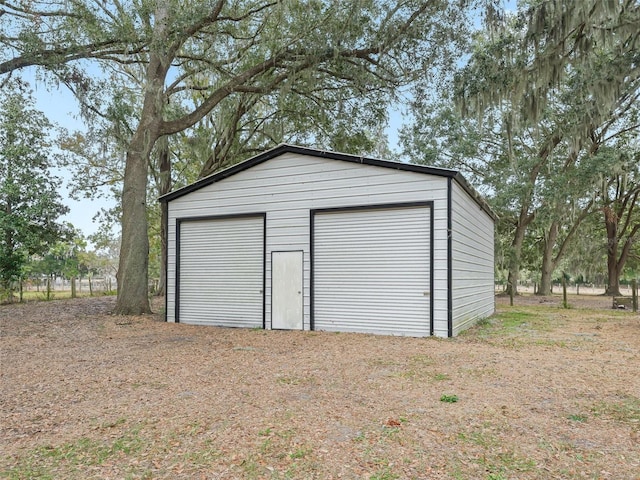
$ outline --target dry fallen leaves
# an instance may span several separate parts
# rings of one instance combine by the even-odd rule
[[[0,426],[1,476],[49,476],[55,478],[299,478],[489,478],[634,478],[640,469],[637,452],[640,415],[639,317],[625,312],[570,310],[562,311],[545,302],[541,315],[544,329],[526,320],[508,335],[481,329],[448,341],[349,334],[240,330],[167,324],[159,316],[111,317],[113,298],[103,297],[0,307]],[[439,401],[443,392],[456,392],[464,401],[450,406]]]

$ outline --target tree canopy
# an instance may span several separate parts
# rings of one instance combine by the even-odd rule
[[[399,1],[386,0],[304,1],[219,0],[210,2],[165,0],[108,3],[88,0],[51,5],[47,2],[11,2],[4,7],[2,38],[10,57],[2,60],[0,72],[8,72],[27,65],[40,64],[58,80],[68,85],[83,103],[86,112],[99,113],[123,125],[122,119],[133,120],[122,130],[125,143],[125,165],[122,193],[122,241],[117,312],[136,313],[148,312],[147,287],[148,249],[146,203],[148,188],[147,172],[156,143],[163,136],[173,135],[197,124],[210,114],[223,116],[225,108],[238,118],[267,112],[260,100],[272,95],[284,112],[289,93],[302,97],[311,108],[321,110],[333,105],[337,112],[356,99],[367,98],[375,105],[374,114],[392,98],[398,87],[450,58],[456,46],[455,37],[463,30],[465,1],[452,2],[419,0]],[[88,59],[119,78],[135,79],[142,94],[131,112],[124,103],[103,104],[106,90],[126,94],[128,86],[112,80],[101,82],[92,78],[85,66]],[[275,140],[281,133],[276,130],[270,133]]]
[[[508,286],[516,290],[521,266],[538,272],[539,293],[549,295],[554,272],[559,268],[577,237],[585,238],[581,225],[591,217],[608,211],[603,198],[613,198],[619,172],[625,169],[623,159],[638,153],[640,83],[637,44],[640,27],[640,8],[637,2],[557,2],[552,0],[520,2],[517,13],[490,12],[486,26],[475,34],[469,59],[437,95],[416,95],[414,106],[415,123],[402,134],[405,151],[415,159],[461,169],[489,195],[492,205],[499,215],[498,256],[508,273]],[[610,294],[618,292],[618,281],[626,260],[621,245],[631,250],[631,244],[613,234],[613,224],[608,224],[609,234],[601,227],[599,253],[608,254]],[[627,236],[635,225],[633,213],[633,201],[615,203],[619,211],[608,216],[611,222],[625,221]],[[593,221],[584,225],[593,229]]]

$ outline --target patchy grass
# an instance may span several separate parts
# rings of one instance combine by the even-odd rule
[[[283,385],[290,385],[294,386],[301,385],[311,385],[315,383],[315,379],[310,376],[279,376],[276,380],[277,383]]]
[[[640,428],[640,399],[631,395],[620,395],[618,399],[598,402],[591,409],[594,416],[599,417],[603,417],[612,419],[618,422],[634,424]]]
[[[572,421],[582,423],[582,422],[586,422],[588,418],[587,415],[581,414],[571,414],[567,416],[568,419]]]
[[[487,473],[487,480],[494,480],[516,478],[526,472],[533,472],[536,468],[536,461],[519,455],[512,450],[505,451],[487,455],[482,457],[477,460],[478,464],[482,466]]]
[[[140,454],[147,444],[146,440],[140,436],[140,428],[136,427],[127,431],[111,441],[104,441],[83,437],[75,441],[58,445],[43,445],[25,453],[18,463],[3,473],[9,479],[21,479],[36,478],[40,479],[69,478],[70,473],[78,477],[84,476],[80,473],[91,467],[103,465],[108,462],[124,463]],[[126,475],[135,475],[145,477],[146,468],[142,467],[131,466],[125,470]]]
[[[526,472],[531,472],[535,470],[537,464],[535,460],[526,457],[516,451],[517,446],[500,437],[501,427],[485,421],[482,425],[477,425],[469,431],[458,433],[458,440],[480,449],[481,454],[477,455],[475,462],[486,474],[485,479],[501,479],[518,478]]]
[[[395,480],[400,478],[399,474],[394,473],[388,467],[384,467],[373,474],[368,478],[371,480]]]
[[[535,309],[524,307],[514,307],[509,309],[504,309],[490,318],[485,320],[463,334],[464,335],[480,336],[481,338],[500,337],[518,335],[551,330],[552,324],[552,317],[556,322],[558,318],[553,318],[549,313],[557,313],[556,309],[550,312],[543,308]]]
[[[500,306],[496,314],[480,322],[460,335],[460,341],[480,341],[516,350],[531,347],[572,349],[579,343],[583,344],[591,341],[600,333],[596,332],[613,319],[629,318],[619,311],[605,312],[598,310],[576,309],[568,310],[550,306],[518,306],[512,307]],[[558,335],[558,331],[577,324],[589,327],[589,332],[574,332],[570,335]]]
[[[497,436],[491,430],[491,425],[487,423],[483,425],[475,428],[469,432],[462,432],[458,434],[458,438],[464,442],[468,442],[474,445],[479,446],[485,449],[491,449],[500,447],[501,443]]]
[[[455,403],[459,400],[457,395],[453,394],[444,394],[440,396],[440,401],[446,403]]]
[[[23,302],[38,301],[47,301],[47,294],[46,289],[43,291],[23,291]],[[76,298],[84,298],[106,296],[114,296],[118,293],[115,291],[95,291],[91,294],[89,291],[76,291]],[[51,290],[49,300],[58,300],[71,299],[71,290]]]

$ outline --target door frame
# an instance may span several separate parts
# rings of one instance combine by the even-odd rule
[[[301,315],[300,322],[300,330],[304,330],[304,250],[300,249],[294,250],[271,250],[271,272],[270,285],[271,303],[270,301],[271,327],[272,330],[292,330],[288,329],[274,328],[273,324],[274,314],[273,316],[274,308],[273,294],[274,288],[273,274],[274,272],[273,264],[274,254],[283,253],[299,253],[301,261],[300,280]]]
[[[429,294],[430,299],[429,306],[429,335],[434,336],[434,227],[434,201],[429,201],[403,202],[398,203],[376,204],[326,208],[314,209],[310,209],[310,330],[315,330],[314,319],[314,252],[314,246],[315,240],[314,236],[315,216],[319,213],[338,213],[347,211],[366,210],[400,209],[404,208],[421,207],[428,207],[430,216],[429,223],[429,263],[429,273],[430,277]]]

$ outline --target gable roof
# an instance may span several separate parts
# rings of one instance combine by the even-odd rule
[[[286,144],[280,144],[272,149],[243,161],[230,167],[203,178],[193,183],[159,197],[159,202],[169,202],[204,187],[212,184],[286,153],[290,153],[375,166],[450,178],[456,181],[480,206],[494,221],[498,218],[486,202],[480,195],[466,180],[459,171],[450,169],[383,160],[360,156]]]

